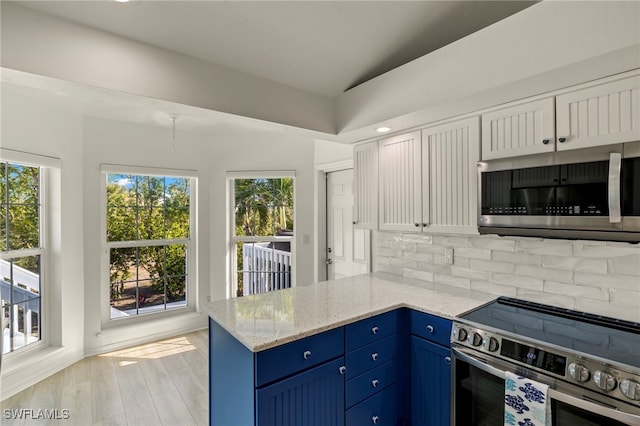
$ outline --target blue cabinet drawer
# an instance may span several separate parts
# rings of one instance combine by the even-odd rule
[[[366,371],[381,365],[395,358],[397,351],[397,335],[395,334],[376,341],[353,351],[347,353],[346,358],[346,369],[347,380],[355,377]]]
[[[450,337],[452,324],[451,320],[446,319],[425,313],[416,311],[411,311],[411,326],[412,334],[419,336],[447,347],[450,347]]]
[[[390,312],[382,314],[356,322],[345,327],[346,339],[346,350],[349,351],[372,342],[379,339],[396,333],[398,320],[398,309]]]
[[[258,387],[330,360],[344,354],[344,328],[340,327],[335,329],[257,353],[255,357],[256,386]]]
[[[346,406],[350,407],[354,405],[385,388],[395,383],[397,378],[397,365],[395,361],[390,361],[374,369],[368,371],[346,382]]]
[[[396,426],[397,422],[397,400],[396,385],[392,385],[355,406],[347,410],[346,417],[346,426],[364,426],[368,425],[387,426]]]

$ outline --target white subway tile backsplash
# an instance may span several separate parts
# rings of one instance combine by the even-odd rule
[[[492,253],[490,249],[474,248],[466,248],[463,247],[454,249],[455,256],[466,258],[475,259],[482,259],[487,260],[491,259],[491,253]]]
[[[441,246],[462,247],[471,247],[470,237],[464,236],[439,235],[433,235],[433,243]]]
[[[632,321],[636,322],[640,322],[640,310],[625,304],[609,302],[610,303],[605,303],[588,299],[576,299],[575,309],[588,312],[593,312],[600,315]]]
[[[640,245],[610,242],[558,240],[520,237],[499,237],[491,235],[472,235],[404,234],[375,231],[374,235],[376,251],[374,262],[374,270],[385,272],[391,276],[401,277],[404,282],[412,281],[427,286],[451,286],[508,296],[615,317],[640,321]],[[444,257],[445,249],[454,248],[453,265],[447,264]]]
[[[523,238],[516,241],[516,252],[523,252],[529,254],[548,255],[571,256],[573,251],[573,246],[571,242],[559,240],[549,240],[533,238]]]
[[[549,280],[555,280],[561,282],[571,282],[573,278],[573,271],[560,270],[530,265],[516,265],[516,274],[519,275],[527,276]]]
[[[491,261],[486,260],[470,259],[470,267],[481,271],[485,271],[507,273],[513,273],[516,269],[516,265],[511,263]]]
[[[418,279],[430,282],[434,282],[434,274],[430,272],[423,271],[417,270],[405,269],[401,274],[403,277],[412,278]]]
[[[489,235],[482,235],[484,236],[470,237],[469,239],[472,247],[486,249],[513,252],[515,251],[516,242],[514,240],[506,239],[501,237],[497,237]]]
[[[640,277],[640,253],[636,254],[631,254],[623,256],[616,257],[608,259],[608,272],[613,274],[628,275],[638,277]]]
[[[542,266],[546,268],[579,271],[599,273],[607,273],[607,259],[598,259],[561,256],[543,256],[542,261]]]
[[[428,234],[403,234],[403,240],[406,242],[412,242],[424,244],[432,244],[433,242],[433,236]]]
[[[543,289],[544,281],[540,278],[509,274],[497,273],[492,273],[491,280],[497,283],[511,286],[516,287],[542,291]]]
[[[516,296],[519,298],[535,302],[557,306],[569,309],[577,309],[576,302],[576,298],[571,296],[547,293],[526,289],[518,288]]]
[[[496,261],[503,262],[518,264],[541,265],[542,263],[542,257],[541,255],[517,252],[492,251],[492,259]]]
[[[576,283],[595,286],[605,286],[611,288],[615,288],[629,290],[638,290],[640,287],[640,277],[623,275],[589,273],[585,272],[575,272],[574,277],[574,282]]]
[[[461,288],[470,289],[470,280],[466,278],[458,277],[450,276],[452,275],[434,274],[434,282],[441,284],[443,284]]]
[[[574,256],[590,258],[610,258],[635,254],[640,254],[640,247],[636,244],[623,243],[619,244],[597,244],[599,245],[581,242],[576,242],[574,245]]]
[[[487,271],[481,271],[474,269],[463,267],[455,266],[451,266],[451,275],[465,278],[488,281],[491,277],[491,272]]]
[[[611,302],[627,305],[640,311],[640,289],[635,291],[631,290],[615,289],[610,289],[610,294]]]
[[[609,289],[602,287],[596,287],[572,284],[558,282],[549,280],[544,282],[544,292],[554,294],[558,294],[569,295],[578,298],[585,298],[595,300],[609,301]]]
[[[492,282],[486,281],[476,280],[472,279],[470,285],[472,290],[485,292],[493,294],[497,294],[502,296],[515,297],[517,294],[517,287],[507,285],[503,285]]]

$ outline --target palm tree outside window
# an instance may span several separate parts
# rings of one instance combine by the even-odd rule
[[[292,282],[294,227],[294,175],[284,176],[265,176],[237,176],[229,179],[232,196],[232,234],[230,251],[232,262],[231,268],[232,284],[232,294],[239,296],[261,293],[291,287]]]

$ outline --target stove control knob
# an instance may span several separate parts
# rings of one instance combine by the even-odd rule
[[[483,339],[481,335],[479,333],[475,332],[473,334],[472,341],[472,345],[475,346],[479,346],[483,343]]]
[[[499,344],[498,340],[494,337],[490,337],[488,343],[488,348],[489,352],[494,352],[498,350],[500,345]]]
[[[598,370],[593,373],[593,380],[597,387],[603,390],[608,391],[615,389],[616,385],[616,380],[614,376],[608,373],[603,372]]]
[[[625,379],[620,382],[619,386],[620,390],[625,397],[635,401],[640,401],[640,383],[634,381],[629,379]]]
[[[585,382],[589,380],[590,376],[590,372],[588,368],[581,364],[571,363],[568,367],[568,371],[570,376],[575,380],[579,382]]]
[[[468,335],[467,331],[463,328],[458,328],[457,330],[456,339],[459,341],[464,341],[466,340]]]

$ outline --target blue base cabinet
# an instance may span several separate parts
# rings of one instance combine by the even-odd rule
[[[412,335],[411,340],[412,366],[411,391],[412,411],[412,426],[442,426],[450,424],[451,360],[450,358],[450,349]]]
[[[257,353],[253,353],[213,320],[209,322],[209,345],[210,426],[242,425],[247,426],[356,426],[377,425],[400,426],[449,426],[451,377],[449,338],[452,321],[404,308],[382,314]]]
[[[450,424],[451,373],[451,356],[450,343],[451,321],[420,312],[412,311],[411,361],[411,426],[445,426]]]

